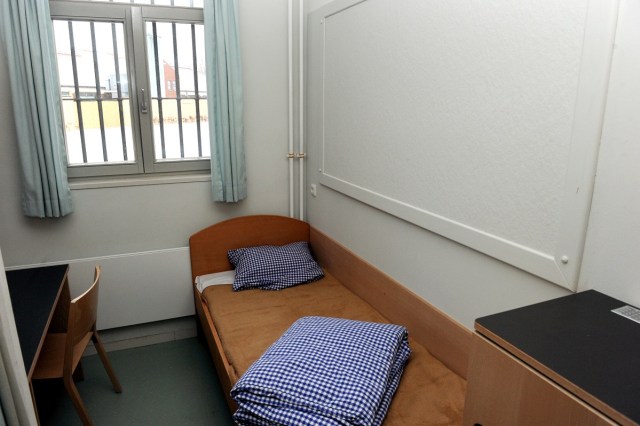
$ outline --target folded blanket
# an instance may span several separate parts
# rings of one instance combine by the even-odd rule
[[[406,329],[402,326],[322,317],[305,317],[298,320],[252,365],[231,390],[231,395],[239,406],[233,420],[242,425],[381,425],[410,354]]]

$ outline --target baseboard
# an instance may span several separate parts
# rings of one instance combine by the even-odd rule
[[[107,352],[122,350],[189,338],[197,336],[196,320],[194,316],[187,316],[185,317],[136,325],[103,330],[99,330],[100,337]],[[92,355],[96,354],[95,348],[90,344],[85,352],[84,356]]]

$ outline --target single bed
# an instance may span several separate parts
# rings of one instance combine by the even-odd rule
[[[408,329],[412,354],[386,416],[384,425],[431,425],[461,424],[466,386],[465,380],[471,334],[468,330],[333,240],[301,221],[285,217],[261,215],[236,218],[210,226],[190,237],[192,277],[194,282],[198,276],[232,269],[226,253],[231,249],[267,245],[282,245],[298,241],[307,241],[326,275],[318,281],[277,291],[250,290],[234,292],[230,283],[210,286],[200,292],[194,284],[194,299],[201,332],[207,342],[230,409],[234,412],[236,405],[229,395],[230,390],[239,378],[294,321],[305,316],[321,316],[400,324]]]

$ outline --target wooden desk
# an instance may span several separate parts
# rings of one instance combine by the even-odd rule
[[[31,392],[33,397],[32,375],[47,332],[63,331],[67,328],[68,310],[70,302],[70,295],[68,281],[68,265],[51,266],[9,271],[6,272],[11,301],[26,372]],[[36,412],[35,398],[33,398]]]
[[[587,424],[596,425],[618,423],[626,425],[640,425],[640,324],[610,311],[627,303],[591,290],[576,294],[478,319],[475,325],[474,344],[468,379],[468,387],[464,421],[465,425],[482,424],[487,425],[510,424],[580,425]]]

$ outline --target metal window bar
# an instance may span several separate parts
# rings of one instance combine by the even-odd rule
[[[164,131],[164,124],[162,104],[162,95],[161,86],[159,57],[158,46],[157,26],[156,21],[152,22],[153,42],[154,46],[155,68],[156,75],[157,97],[158,109],[159,123],[161,143],[161,149],[162,159],[166,158],[165,138]]]
[[[72,21],[68,21],[68,25],[70,49],[71,58],[74,83],[75,100],[78,118],[78,125],[80,133],[83,163],[87,163],[87,156],[85,136],[81,102],[80,101],[80,95],[78,75],[76,56],[73,27]]]
[[[108,163],[108,156],[106,144],[105,129],[103,109],[99,75],[97,52],[95,33],[95,26],[93,20],[90,23],[90,29],[92,46],[94,65],[94,69],[96,90],[96,94],[99,118],[101,135],[102,142],[103,160]]]
[[[114,64],[116,81],[117,97],[120,127],[122,143],[123,157],[124,161],[128,161],[127,144],[124,122],[124,118],[123,103],[121,85],[119,58],[116,33],[116,23],[111,23],[113,46]]]
[[[177,38],[176,23],[172,23],[173,49],[174,58],[175,74],[175,86],[177,109],[177,115],[180,144],[180,157],[183,158],[185,157],[184,146],[184,141],[182,121],[182,103],[181,99],[180,76],[178,57],[177,44]],[[171,2],[173,6],[173,0]]]
[[[193,63],[194,85],[194,95],[195,99],[196,119],[197,139],[198,145],[198,156],[202,158],[202,139],[201,134],[200,111],[200,102],[198,74],[197,57],[197,52],[195,40],[196,40],[195,28],[195,24],[191,24],[191,37],[192,41]],[[193,1],[191,1],[191,5],[193,6]]]

